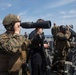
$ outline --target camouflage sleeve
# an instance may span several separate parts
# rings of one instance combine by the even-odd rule
[[[30,41],[23,36],[21,35],[14,34],[14,35],[9,35],[9,37],[5,34],[0,35],[0,49],[8,53],[14,53],[18,51],[21,52],[24,49],[25,51],[26,49],[24,49],[24,48],[27,48],[30,43]],[[24,48],[21,47],[23,46],[24,43]]]
[[[71,34],[69,31],[66,31],[66,34],[61,33],[61,32],[57,34],[57,38],[61,40],[68,40],[70,38]]]
[[[65,36],[68,40],[70,38],[71,34],[71,32],[67,31],[66,32]]]
[[[7,40],[7,41],[2,44],[3,50],[7,51],[8,52],[17,52],[21,46],[20,42],[21,42],[19,37],[20,36],[17,35],[13,36]]]
[[[63,41],[67,40],[66,36],[62,33],[60,31],[57,35],[57,39]]]

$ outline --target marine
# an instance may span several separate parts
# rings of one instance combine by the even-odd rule
[[[55,50],[54,57],[52,65],[53,63],[52,68],[52,70],[56,68],[57,72],[57,75],[64,75],[64,63],[66,60],[68,53],[68,52],[70,45],[69,41],[68,41],[71,35],[71,31],[70,33],[69,29],[64,29],[66,28],[62,25],[59,27],[60,31],[61,32],[58,32],[56,37],[56,39],[57,37],[56,42]]]
[[[59,26],[56,25],[56,23],[54,23],[52,28],[51,31],[51,32],[53,36],[54,41],[54,45],[56,45],[56,36],[59,31]]]
[[[26,62],[26,53],[29,43],[30,45],[30,40],[26,39],[24,36],[20,35],[20,24],[21,22],[20,17],[14,14],[8,14],[8,15],[4,17],[3,22],[2,22],[4,27],[6,30],[6,32],[2,34],[0,34],[0,75],[18,75],[21,68],[22,64]]]

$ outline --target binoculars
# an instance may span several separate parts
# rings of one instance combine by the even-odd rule
[[[33,28],[42,28],[46,29],[51,28],[51,21],[45,21],[43,22],[22,22],[20,26],[23,28],[28,28],[26,29]]]

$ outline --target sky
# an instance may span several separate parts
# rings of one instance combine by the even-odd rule
[[[76,33],[76,0],[0,0],[0,34],[6,31],[2,23],[3,20],[6,15],[11,14],[15,14],[20,16],[21,20],[21,22],[35,22],[40,18],[46,20],[44,21],[49,20],[51,21],[51,27],[54,25],[52,24],[55,23],[60,26],[61,25],[73,25],[73,29]],[[24,34],[24,32],[27,32],[28,34],[34,29],[25,29],[21,28],[21,34],[25,35]],[[45,29],[43,30],[45,34],[46,35],[50,35],[51,33],[51,29],[52,28],[48,29]]]

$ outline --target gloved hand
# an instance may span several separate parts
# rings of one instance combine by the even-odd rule
[[[30,70],[29,67],[27,63],[23,63],[22,66],[22,75],[27,75],[28,71],[30,74]]]

